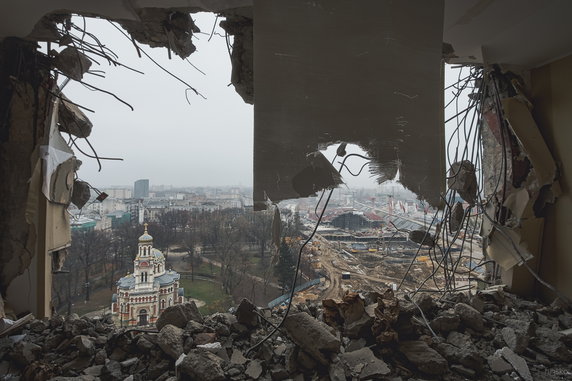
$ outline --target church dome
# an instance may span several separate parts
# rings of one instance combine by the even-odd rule
[[[139,237],[139,243],[146,243],[151,242],[153,241],[153,237],[148,233],[147,228],[148,224],[146,222],[144,225],[145,229],[144,233]]]

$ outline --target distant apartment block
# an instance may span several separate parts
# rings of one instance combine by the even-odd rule
[[[108,194],[110,198],[121,199],[128,199],[132,198],[133,194],[133,193],[132,189],[126,188],[108,188],[103,190]]]
[[[145,198],[149,197],[149,180],[147,179],[142,179],[135,181],[134,186],[134,188],[133,197],[137,199],[141,198]]]

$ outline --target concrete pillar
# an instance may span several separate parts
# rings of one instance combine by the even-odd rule
[[[52,110],[52,103],[48,92],[54,85],[49,73],[50,67],[49,58],[39,53],[35,43],[14,38],[8,38],[0,41],[0,179],[0,261],[0,292],[7,300],[7,309],[12,308],[16,314],[30,312],[39,317],[50,316],[51,282],[51,261],[46,251],[46,201],[41,195],[41,184],[30,184],[37,157],[37,148],[46,142]],[[27,210],[30,195],[34,201],[35,208]],[[34,221],[35,225],[30,225],[27,221]]]

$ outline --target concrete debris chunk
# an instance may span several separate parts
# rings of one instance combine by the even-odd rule
[[[103,369],[103,365],[95,365],[84,369],[83,372],[86,376],[87,375],[95,377],[99,377],[101,374]]]
[[[474,378],[476,374],[475,370],[467,368],[461,365],[458,365],[454,364],[456,365],[451,365],[450,369],[466,377],[473,378]]]
[[[502,358],[501,350],[497,350],[497,351],[486,359],[488,363],[490,368],[494,373],[501,374],[507,373],[513,369],[511,365],[507,361]]]
[[[33,31],[26,37],[30,39],[36,41],[57,42],[59,39],[61,45],[61,36],[59,32],[56,23],[63,22],[61,15],[46,15],[39,20],[34,26]]]
[[[434,330],[445,333],[457,330],[460,324],[460,316],[453,312],[446,312],[446,313],[437,317],[431,321],[430,325]]]
[[[257,360],[251,360],[246,369],[245,374],[252,379],[256,380],[257,379],[261,376],[263,371],[262,364]]]
[[[346,381],[346,377],[344,367],[339,360],[335,362],[330,365],[330,366],[328,374],[330,378],[330,381]]]
[[[245,356],[244,358],[243,352],[237,349],[234,349],[232,353],[230,361],[232,364],[241,365],[245,364],[248,360]]]
[[[433,349],[429,347],[427,343],[423,341],[402,341],[399,345],[399,351],[404,354],[409,361],[422,372],[432,375],[441,375],[448,369],[448,362],[437,352]]]
[[[247,326],[248,327],[252,328],[257,326],[259,318],[256,312],[257,307],[251,302],[247,298],[242,299],[242,300],[237,308],[235,315],[238,322]]]
[[[93,124],[77,105],[73,104],[64,94],[60,94],[62,99],[58,106],[59,130],[73,135],[79,138],[85,138],[91,135]]]
[[[510,363],[517,373],[526,381],[533,381],[533,379],[529,369],[526,361],[521,357],[515,353],[508,347],[503,347],[500,351],[500,353],[505,360]]]
[[[156,323],[157,329],[160,331],[165,325],[170,324],[180,328],[184,328],[190,319],[201,323],[203,322],[203,318],[193,300],[187,303],[179,304],[169,307],[162,312]]]
[[[424,245],[432,247],[435,246],[435,240],[431,233],[428,232],[424,230],[413,230],[409,232],[409,240],[410,240],[421,245]]]
[[[469,335],[468,335],[455,331],[449,333],[447,337],[447,342],[461,349],[466,348],[472,347],[473,345]]]
[[[558,332],[548,328],[542,327],[538,327],[536,330],[536,337],[534,340],[534,346],[552,359],[565,362],[572,362],[572,351],[569,350],[564,342],[566,339]]]
[[[160,331],[157,337],[157,343],[162,350],[176,361],[183,352],[183,347],[184,343],[183,338],[183,329],[182,329],[170,324],[163,327]]]
[[[469,160],[465,160],[461,162],[456,162],[452,164],[448,174],[448,187],[453,190],[457,191],[460,197],[472,206],[474,206],[476,202],[477,190],[477,183],[475,167]]]
[[[429,295],[425,293],[420,293],[415,296],[414,300],[417,306],[426,314],[430,313],[430,312],[436,308],[436,304],[434,299]]]
[[[292,340],[316,360],[322,364],[327,365],[329,361],[328,355],[340,352],[340,341],[336,336],[332,335],[326,326],[305,312],[300,313],[292,314],[285,319],[284,326]]]
[[[222,364],[223,360],[210,352],[195,349],[190,351],[180,364],[180,371],[182,375],[181,380],[221,381],[226,380],[225,374],[222,368]]]
[[[477,331],[483,331],[485,327],[484,324],[484,320],[481,314],[475,309],[469,305],[464,303],[459,303],[454,306],[455,311],[459,316],[463,324],[468,327]]]
[[[77,81],[82,79],[84,74],[88,71],[92,64],[91,60],[77,49],[73,47],[67,47],[55,56],[53,63],[55,67],[68,77]]]
[[[24,341],[20,341],[22,342],[17,343],[14,350],[13,355],[16,361],[25,366],[31,363],[36,360],[37,356],[42,352],[42,348],[38,345],[30,342]]]
[[[360,380],[378,379],[392,372],[385,362],[375,356],[371,349],[364,347],[364,348],[351,352],[340,354],[340,360],[346,367],[349,373],[350,373],[359,368],[359,372],[356,372]]]
[[[168,48],[183,59],[191,55],[196,49],[193,43],[193,34],[201,31],[195,24],[189,12],[178,11],[171,8],[148,7],[140,8],[137,13],[138,20],[129,20],[123,19],[119,21],[122,27],[136,40],[141,43],[154,47],[164,47]]]
[[[456,202],[453,207],[449,218],[449,228],[451,232],[455,232],[459,230],[461,228],[462,220],[463,222],[464,210],[461,202]]]
[[[347,293],[343,301],[326,301],[327,307],[310,301],[294,306],[294,310],[303,311],[289,316],[280,334],[273,336],[262,344],[252,357],[245,357],[245,351],[268,334],[274,327],[260,322],[257,327],[248,328],[231,313],[217,313],[206,316],[202,323],[189,319],[184,329],[168,324],[159,331],[140,332],[114,327],[110,317],[96,318],[80,317],[74,314],[66,318],[55,316],[51,319],[31,320],[22,326],[19,335],[0,338],[0,379],[9,372],[19,375],[21,380],[58,379],[93,380],[109,381],[142,380],[172,381],[187,380],[246,380],[272,381],[313,379],[318,380],[414,380],[433,379],[454,380],[461,379],[544,380],[557,375],[563,379],[569,379],[571,332],[563,331],[560,317],[568,312],[567,307],[552,308],[537,302],[524,302],[514,295],[504,293],[503,303],[509,307],[492,311],[484,307],[490,330],[478,331],[465,324],[457,312],[470,299],[464,294],[447,295],[444,303],[434,303],[424,297],[415,299],[440,336],[431,338],[416,315],[418,309],[407,300],[398,300],[391,291],[363,298],[356,293]],[[357,325],[364,315],[375,321],[375,330],[356,338],[349,337],[345,319]],[[335,329],[319,321],[329,307],[335,309],[340,320]],[[283,311],[275,309],[265,315],[274,324],[280,321]],[[487,304],[497,305],[496,299],[485,294],[477,294]],[[529,346],[519,355],[511,347],[521,351],[524,346],[523,336],[529,339]],[[394,337],[394,341],[378,341],[386,335]],[[289,341],[282,334],[290,335]]]
[[[504,341],[508,347],[516,353],[519,354],[523,353],[528,346],[529,340],[527,336],[521,333],[510,327],[504,327],[501,331],[502,336]]]
[[[95,351],[95,347],[93,342],[88,336],[82,335],[80,335],[75,337],[72,341],[72,345],[75,345],[81,355],[86,356],[92,355]]]
[[[371,329],[377,343],[381,344],[385,344],[397,341],[398,335],[393,326],[397,323],[400,313],[400,306],[399,301],[395,296],[392,290],[388,289],[377,299],[377,304],[373,310],[375,319]],[[366,313],[370,314],[370,309],[366,307]]]
[[[471,369],[477,372],[482,371],[484,361],[482,357],[479,352],[471,347],[460,348],[448,343],[438,343],[436,346],[436,350],[442,355],[450,362],[460,364],[467,368]]]

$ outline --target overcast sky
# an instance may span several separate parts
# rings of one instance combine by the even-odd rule
[[[151,48],[142,44],[143,49],[171,72],[185,80],[205,96],[206,100],[188,91],[189,105],[185,96],[186,86],[169,76],[145,57],[139,58],[131,42],[105,20],[87,19],[87,30],[95,35],[119,56],[119,62],[146,73],[141,75],[120,67],[114,67],[97,58],[102,65],[93,65],[91,69],[105,70],[107,77],[103,79],[88,74],[83,78],[86,82],[112,92],[133,106],[133,111],[107,94],[91,91],[72,81],[63,91],[71,100],[96,111],[86,114],[94,124],[90,140],[100,156],[121,157],[124,161],[102,161],[103,169],[99,173],[96,161],[85,157],[76,151],[76,155],[84,162],[78,175],[96,186],[131,185],[139,178],[149,178],[152,185],[252,185],[253,107],[244,103],[230,84],[231,65],[224,37],[215,35],[208,41],[215,17],[211,14],[202,13],[194,16],[198,27],[207,34],[198,34],[194,40],[197,50],[188,60],[207,75],[202,74],[175,54],[170,61],[165,48]],[[85,143],[80,143],[83,150],[89,150]],[[75,19],[81,27],[81,19]]]
[[[99,173],[97,162],[84,156],[76,150],[76,155],[84,162],[78,174],[83,179],[98,187],[121,185],[131,186],[136,179],[149,178],[151,185],[193,186],[252,185],[253,135],[253,107],[244,103],[230,83],[231,65],[222,29],[217,26],[215,35],[208,41],[215,19],[214,14],[200,13],[192,15],[203,34],[197,34],[194,43],[198,50],[187,59],[207,75],[201,74],[186,61],[173,54],[170,61],[166,48],[151,48],[145,45],[140,46],[163,66],[190,84],[205,96],[206,100],[189,91],[185,97],[186,86],[171,77],[145,57],[139,58],[131,42],[105,20],[87,19],[87,30],[95,35],[119,56],[119,62],[146,73],[142,76],[125,68],[110,66],[102,59],[97,58],[101,65],[93,65],[90,69],[105,70],[105,79],[86,74],[84,81],[114,93],[134,107],[134,111],[107,94],[91,91],[72,80],[63,91],[71,100],[95,111],[86,113],[94,125],[90,141],[100,156],[121,157],[123,161],[102,161],[103,169]],[[367,170],[358,179],[343,177],[353,187],[373,187],[375,183]],[[457,74],[447,69],[448,83]],[[78,138],[81,149],[87,152],[90,148]],[[330,157],[336,151],[333,146],[326,155]],[[350,147],[349,152],[363,152],[359,149]],[[81,26],[81,19],[75,19],[76,23]]]

